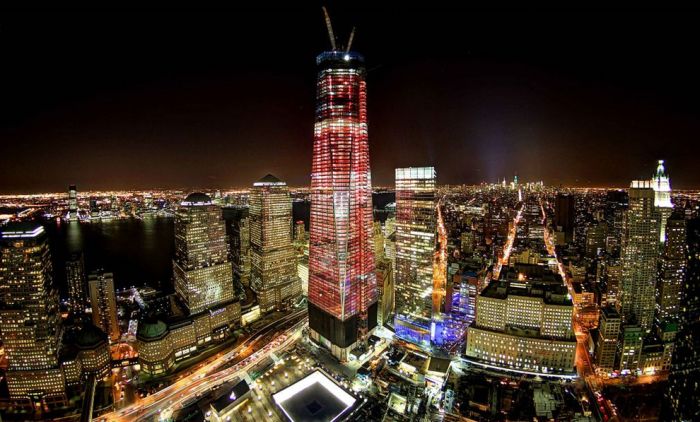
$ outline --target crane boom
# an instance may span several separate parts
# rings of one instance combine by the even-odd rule
[[[325,17],[325,20],[330,40],[332,48],[332,50],[336,50],[336,45],[335,38],[331,22],[330,17],[325,6],[323,6],[322,9],[324,13]]]
[[[346,49],[346,53],[348,53],[350,51],[352,43],[354,38],[355,32],[355,28],[354,25],[350,34],[348,43]]]

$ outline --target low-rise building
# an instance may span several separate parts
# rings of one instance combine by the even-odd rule
[[[572,373],[574,369],[576,348],[576,340],[572,329],[573,305],[567,294],[566,287],[558,283],[529,280],[525,282],[503,281],[494,281],[478,295],[476,319],[468,329],[466,354],[470,359],[499,368],[523,370],[540,373]]]

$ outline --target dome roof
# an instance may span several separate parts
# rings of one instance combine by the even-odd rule
[[[193,192],[188,195],[183,202],[192,204],[197,203],[209,203],[211,202],[211,198],[207,195],[203,193],[199,192]]]
[[[85,324],[83,328],[78,332],[76,338],[75,343],[78,347],[85,348],[90,348],[107,341],[107,335],[99,328],[94,325],[90,324]]]
[[[159,320],[153,321],[143,321],[139,323],[138,331],[137,336],[146,339],[153,339],[158,338],[164,335],[167,331],[167,325],[163,321]]]

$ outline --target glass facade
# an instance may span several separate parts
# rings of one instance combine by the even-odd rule
[[[629,207],[624,216],[623,225],[621,258],[622,262],[622,276],[620,293],[621,313],[625,323],[633,322],[639,324],[644,330],[649,331],[654,320],[655,302],[655,291],[657,272],[658,243],[660,227],[660,217],[654,205],[655,194],[650,181],[633,181],[629,190]]]
[[[365,69],[363,56],[353,52],[329,51],[317,56],[318,73],[311,185],[310,245],[309,260],[309,300],[311,313],[318,311],[319,317],[310,316],[310,326],[312,339],[326,330],[321,327],[329,317],[351,332],[357,324],[356,333],[343,333],[344,343],[354,343],[353,338],[376,325],[376,304],[377,300],[375,267],[372,238],[372,192],[368,142]],[[350,327],[345,327],[344,322],[357,319]],[[368,309],[374,305],[374,318]]]
[[[256,294],[262,312],[267,312],[298,299],[301,295],[301,281],[297,275],[296,256],[291,236],[292,218],[292,204],[288,188],[285,183],[270,174],[254,184],[249,198],[251,267],[250,286]]]
[[[196,193],[188,196],[176,213],[175,218],[175,256],[173,263],[176,292],[183,301],[191,314],[199,313],[220,304],[234,299],[232,269],[228,256],[224,224],[221,208],[212,204],[210,198],[205,195]]]
[[[395,170],[396,198],[396,313],[409,317],[431,318],[433,310],[433,256],[435,248],[436,219],[435,212],[436,203],[435,198],[435,170],[431,166],[422,168],[400,168]]]
[[[115,291],[113,273],[95,272],[90,275],[88,280],[93,324],[103,330],[109,337],[110,341],[117,341],[120,336],[120,331],[117,316],[116,296]]]
[[[43,401],[46,405],[61,404],[65,399],[65,382],[58,363],[59,328],[60,322],[58,293],[53,284],[51,259],[47,238],[43,227],[26,223],[16,223],[4,227],[0,236],[0,334],[8,361],[7,382],[11,399],[24,403],[35,401]]]

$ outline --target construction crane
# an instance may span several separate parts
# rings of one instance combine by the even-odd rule
[[[324,13],[325,17],[325,20],[330,40],[333,52],[334,51],[336,50],[336,45],[335,38],[332,26],[330,17],[325,6],[323,6],[322,9]]]
[[[355,32],[355,28],[354,25],[350,34],[348,43],[346,48],[345,53],[347,53],[350,51],[352,43],[354,38]]]

